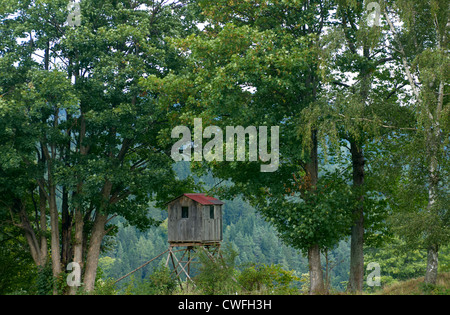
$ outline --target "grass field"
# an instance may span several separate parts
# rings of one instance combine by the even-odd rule
[[[379,291],[374,294],[381,295],[450,295],[450,273],[439,273],[437,283],[435,286],[428,286],[424,284],[424,277],[418,278],[396,283],[385,287],[380,291]]]

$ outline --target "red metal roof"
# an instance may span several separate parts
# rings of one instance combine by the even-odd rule
[[[222,205],[225,204],[221,201],[213,197],[207,196],[204,194],[200,194],[196,193],[198,194],[185,194],[183,195],[203,205]]]
[[[213,197],[207,196],[205,194],[199,193],[186,193],[166,203],[167,204],[168,204],[178,199],[183,196],[185,196],[203,205],[224,205],[224,202],[221,201]]]

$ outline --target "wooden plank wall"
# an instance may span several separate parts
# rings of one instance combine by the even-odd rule
[[[214,219],[210,219],[210,210],[209,206],[204,206],[184,196],[169,204],[168,213],[168,240],[170,243],[195,242],[199,242],[222,241],[223,237],[222,226],[222,207],[217,205],[215,207],[215,214]],[[181,211],[182,207],[189,207],[189,218],[181,218]]]
[[[222,215],[221,206],[215,205],[215,214],[214,219],[210,219],[210,206],[203,206],[203,230],[202,241],[222,241]]]

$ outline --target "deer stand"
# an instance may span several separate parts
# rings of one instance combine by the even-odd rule
[[[187,277],[186,278],[186,290],[190,289],[189,288],[189,284],[191,281],[194,288],[195,286],[194,282],[191,276],[191,264],[199,262],[196,260],[197,254],[201,251],[205,251],[210,260],[214,262],[216,261],[216,256],[223,258],[220,252],[220,243],[213,243],[209,244],[201,243],[191,243],[187,244],[183,243],[178,244],[174,243],[169,245],[168,254],[165,266],[168,267],[170,262],[171,262],[173,268],[172,272],[177,279],[179,284],[182,291],[184,290],[183,285],[183,276]],[[181,253],[181,258],[178,259],[176,253]],[[184,247],[181,249],[174,249],[177,247]]]

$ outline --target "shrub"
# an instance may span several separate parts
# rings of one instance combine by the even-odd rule
[[[294,294],[298,293],[298,288],[295,282],[299,282],[300,280],[294,273],[294,271],[287,271],[283,269],[281,265],[271,265],[252,263],[245,268],[240,274],[238,278],[239,284],[249,292],[255,292],[259,294]]]
[[[154,269],[153,273],[146,279],[136,284],[134,278],[132,278],[131,282],[128,286],[125,291],[126,294],[141,295],[172,295],[176,287],[176,281],[173,277],[171,273],[170,269],[164,266],[161,266]]]
[[[238,253],[228,244],[222,252],[220,258],[216,255],[213,259],[211,256],[206,250],[201,250],[197,251],[201,265],[200,266],[199,273],[195,276],[194,281],[198,289],[203,293],[207,295],[228,294],[236,292],[237,288],[236,283],[233,276],[235,272],[234,268],[235,266],[235,259]]]

